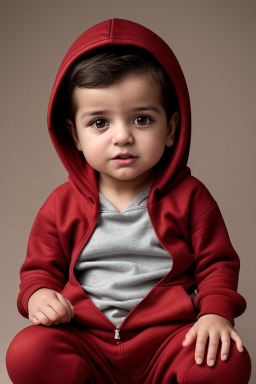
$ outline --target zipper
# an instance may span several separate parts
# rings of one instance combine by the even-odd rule
[[[160,280],[141,301],[141,302],[136,305],[128,314],[125,318],[120,326],[113,330],[113,328],[111,327],[114,332],[114,340],[116,340],[117,344],[121,344],[122,342],[120,334],[121,329],[119,329],[125,325],[129,320],[130,317],[132,313],[136,312],[141,303],[145,300],[147,296],[151,295],[153,290],[161,284],[167,277],[172,270],[173,272],[173,264],[172,267],[171,271]],[[71,275],[74,280],[77,284],[83,291],[83,289],[78,281],[75,276],[74,271],[74,267],[77,260],[84,246],[87,243],[88,237],[89,239],[96,225],[98,216],[99,213],[98,213],[90,231],[88,233],[86,237],[83,241],[76,256],[74,259],[73,264],[71,270]],[[172,260],[173,262],[173,257],[171,253],[167,251],[165,247],[163,247],[162,243],[161,243],[157,233],[153,225],[150,213],[150,212],[147,208],[151,223],[159,242],[163,248],[164,249],[169,253]],[[96,306],[94,307],[98,309],[99,314],[100,314],[105,317],[105,320],[108,320],[109,324],[114,325]],[[71,284],[70,280],[68,280]],[[89,300],[91,300],[90,297]]]
[[[118,345],[122,343],[120,334],[121,328],[123,328],[128,321],[132,314],[138,310],[138,308],[141,304],[147,297],[152,295],[152,292],[156,287],[161,286],[162,283],[166,280],[168,275],[172,272],[173,272],[173,268],[174,262],[171,269],[162,279],[161,279],[135,307],[131,310],[130,311],[123,321],[119,327],[116,327],[116,329],[114,329],[114,340],[116,340]],[[159,242],[163,248],[164,249],[169,253],[172,260],[173,261],[174,259],[172,253],[168,252],[164,246],[162,244],[159,238],[158,239],[158,235],[155,230],[151,219],[149,211],[148,211],[151,222],[154,230]]]
[[[117,344],[121,344],[122,343],[120,333],[120,329],[118,328],[117,327],[114,331],[114,340],[116,340]]]
[[[120,336],[120,331],[117,327],[114,331],[115,334],[114,339],[116,340],[120,340],[121,339]]]

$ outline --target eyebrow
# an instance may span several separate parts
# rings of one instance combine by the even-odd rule
[[[109,111],[105,110],[102,111],[101,110],[97,111],[85,112],[81,117],[81,119],[84,119],[85,117],[92,116],[103,115],[109,113]]]
[[[146,110],[150,111],[150,110],[155,112],[159,114],[162,112],[157,108],[153,106],[150,105],[148,106],[135,108],[136,111],[144,111],[142,110],[148,111]]]
[[[102,115],[110,113],[110,111],[108,110],[97,110],[99,111],[95,111],[85,112],[81,117],[81,119],[83,119],[89,116],[93,116]],[[133,109],[135,111],[153,111],[159,114],[162,112],[157,108],[153,106],[149,105],[149,106],[138,107]]]

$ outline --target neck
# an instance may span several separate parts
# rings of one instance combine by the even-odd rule
[[[98,180],[98,184],[99,192],[105,197],[122,212],[134,197],[139,193],[147,188],[151,186],[154,176],[152,173],[151,174],[142,179],[136,180],[121,180],[109,178],[104,175],[100,174]]]

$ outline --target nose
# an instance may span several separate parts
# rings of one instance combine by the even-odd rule
[[[122,146],[128,144],[132,144],[134,140],[131,129],[131,127],[127,124],[123,122],[119,122],[121,123],[116,124],[114,131],[113,129],[113,134],[112,141],[113,145],[117,145]]]

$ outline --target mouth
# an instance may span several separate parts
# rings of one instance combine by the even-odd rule
[[[127,153],[125,154],[121,153],[117,155],[112,159],[115,163],[116,163],[120,165],[128,165],[133,163],[139,158],[131,154]]]
[[[128,153],[126,154],[121,154],[121,153],[117,155],[113,158],[113,160],[118,159],[128,159],[135,158],[133,159],[137,158],[137,157],[133,155]]]

